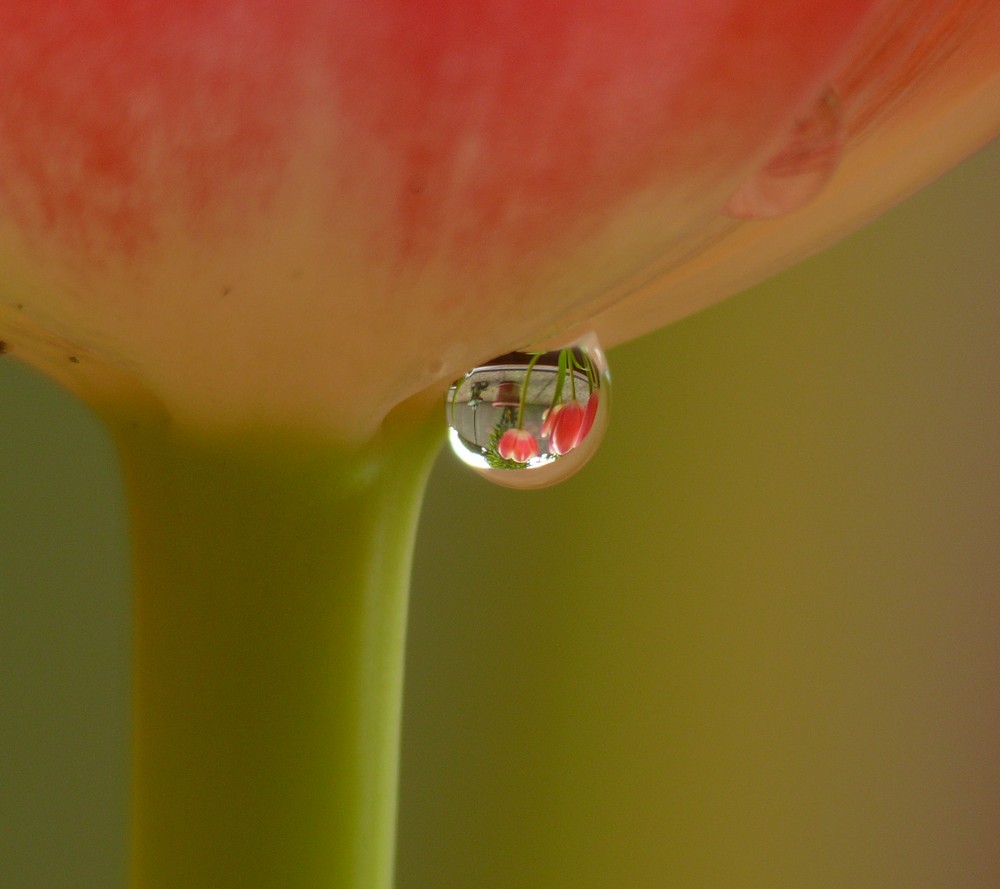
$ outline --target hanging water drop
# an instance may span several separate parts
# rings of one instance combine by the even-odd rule
[[[841,109],[836,93],[829,89],[806,115],[799,119],[780,150],[730,198],[725,209],[729,215],[741,218],[764,219],[776,217],[801,208],[814,199],[828,182],[840,164],[846,137]]]
[[[577,472],[597,450],[607,425],[611,381],[603,353],[592,335],[574,346],[547,352],[513,352],[474,368],[451,386],[445,401],[451,447],[458,457],[480,474],[499,485],[517,488],[537,488],[549,486]]]

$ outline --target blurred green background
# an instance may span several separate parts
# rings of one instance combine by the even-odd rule
[[[996,889],[1000,879],[1000,145],[996,143],[921,194],[828,252],[709,311],[611,353],[615,400],[607,442],[587,470],[557,488],[530,494],[492,488],[443,454],[430,483],[415,569],[404,734],[398,889],[513,889],[690,887]],[[121,486],[110,441],[86,409],[12,360],[0,360],[0,877],[1,889],[124,888],[129,656],[127,542]]]

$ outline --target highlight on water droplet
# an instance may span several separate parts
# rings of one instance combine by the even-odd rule
[[[513,352],[476,367],[452,385],[445,400],[451,448],[461,460],[490,481],[512,488],[541,488],[557,483],[579,470],[597,450],[606,429],[609,409],[610,381],[606,360],[593,335],[570,347],[546,352]]]
[[[831,178],[840,164],[846,139],[846,133],[839,100],[832,88],[824,94],[807,115],[799,119],[780,150],[726,202],[725,212],[732,216],[750,219],[766,219],[786,214],[805,206],[819,194]]]

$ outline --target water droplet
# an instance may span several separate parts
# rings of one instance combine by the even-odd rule
[[[739,218],[764,219],[776,217],[803,207],[815,198],[831,178],[839,165],[843,152],[846,136],[842,113],[836,93],[829,89],[807,115],[798,120],[781,149],[729,199],[725,209],[728,214]]]
[[[606,360],[593,335],[573,346],[549,352],[513,352],[476,367],[451,386],[445,403],[452,449],[460,459],[484,477],[503,486],[518,488],[540,488],[559,482],[579,470],[597,450],[606,429],[609,409],[610,383]]]

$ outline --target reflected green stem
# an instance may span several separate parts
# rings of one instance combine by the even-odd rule
[[[524,378],[521,384],[518,411],[518,423],[517,428],[522,430],[524,421],[527,392],[532,370],[544,353],[533,354],[525,368],[524,374]]]
[[[263,434],[208,440],[186,435],[158,419],[116,425],[130,503],[135,581],[132,888],[146,889],[388,889],[392,880],[403,656],[410,563],[422,493],[438,442],[437,424],[388,436],[363,450],[349,453],[318,449]]]

